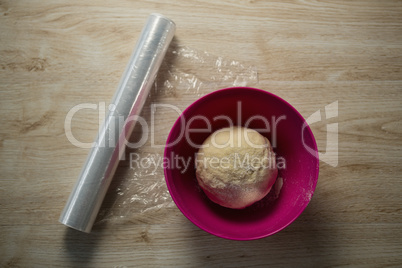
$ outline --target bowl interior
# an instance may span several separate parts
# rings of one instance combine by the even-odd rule
[[[177,206],[188,219],[202,229],[210,233],[224,238],[240,240],[247,240],[261,238],[277,232],[287,226],[298,217],[310,201],[317,182],[319,165],[317,149],[313,134],[303,118],[292,106],[282,99],[268,92],[262,90],[249,88],[230,88],[213,92],[199,99],[185,110],[173,126],[169,135],[165,150],[165,158],[170,160],[171,165],[165,165],[165,176],[169,191]],[[262,200],[242,210],[231,209],[225,208],[210,201],[198,185],[195,175],[195,165],[194,161],[198,148],[209,135],[216,130],[231,125],[239,125],[255,129],[270,140],[276,154],[279,174],[283,181],[283,185],[278,196],[274,189]],[[184,161],[190,161],[187,169]]]

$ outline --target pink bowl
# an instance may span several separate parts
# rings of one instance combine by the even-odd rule
[[[249,240],[261,238],[271,235],[283,229],[291,223],[299,216],[309,203],[316,186],[319,170],[319,163],[316,143],[312,132],[299,112],[284,100],[264,90],[242,87],[219,90],[202,97],[187,108],[181,115],[173,126],[168,137],[164,155],[166,163],[164,171],[167,184],[170,193],[177,206],[188,219],[200,228],[214,235],[224,238],[236,240]],[[210,201],[198,185],[195,174],[194,158],[199,146],[213,132],[218,129],[229,126],[230,119],[234,125],[239,125],[255,129],[270,140],[278,159],[279,177],[283,178],[283,185],[279,193],[274,189],[264,198],[258,202],[242,210],[225,208]],[[187,170],[183,161],[190,161]]]

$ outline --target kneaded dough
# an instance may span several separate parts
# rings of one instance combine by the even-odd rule
[[[200,186],[206,194],[212,201],[225,207],[239,209],[247,207],[266,196],[275,182],[278,172],[276,165],[274,152],[269,140],[254,130],[241,127],[234,127],[230,128],[223,128],[213,133],[205,140],[196,157],[196,176]]]

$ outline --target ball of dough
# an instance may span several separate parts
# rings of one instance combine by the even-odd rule
[[[212,201],[225,207],[239,209],[244,208],[260,200],[266,196],[275,182],[278,172],[276,165],[274,153],[269,140],[254,130],[241,127],[222,128],[213,133],[205,140],[196,157],[196,176],[200,186],[206,194]]]

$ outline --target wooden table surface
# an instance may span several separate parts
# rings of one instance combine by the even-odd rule
[[[76,1],[14,1],[0,0],[0,267],[150,267],[171,266],[200,267],[274,266],[291,267],[331,267],[338,266],[369,267],[402,266],[402,167],[402,1],[260,1],[256,0],[194,1]],[[58,222],[58,218],[76,180],[89,149],[79,148],[69,141],[65,127],[66,116],[74,106],[84,103],[98,104],[110,101],[147,16],[153,12],[162,13],[176,22],[177,28],[173,46],[176,52],[181,47],[208,55],[209,62],[201,64],[179,55],[174,62],[168,57],[162,70],[166,74],[172,66],[184,72],[207,82],[211,75],[214,59],[233,61],[258,72],[258,79],[246,76],[247,84],[269,91],[287,100],[306,118],[321,110],[322,120],[311,125],[324,161],[320,161],[320,177],[312,201],[300,217],[287,228],[271,237],[245,242],[226,240],[206,233],[189,222],[165,195],[165,201],[149,205],[134,202],[122,212],[116,204],[117,196],[126,194],[120,186],[136,177],[139,188],[147,180],[159,181],[159,194],[167,194],[161,171],[142,176],[131,169],[127,159],[122,161],[103,205],[102,212],[89,235],[68,228]],[[183,109],[202,95],[223,86],[230,86],[236,81],[221,77],[220,84],[207,84],[197,90],[173,88],[170,93],[160,84],[160,93],[154,90],[142,115],[149,120],[151,114],[150,103],[167,103]],[[78,111],[72,121],[72,133],[78,141],[92,143],[98,128],[98,109]],[[163,144],[177,113],[158,113],[154,133],[156,144]],[[164,148],[151,148],[148,143],[136,152],[141,156],[160,155]],[[338,114],[325,120],[325,107],[331,103],[336,109]],[[333,135],[327,143],[327,126],[337,126],[339,136]],[[145,190],[141,196],[152,201]]]

